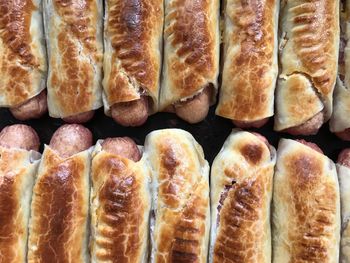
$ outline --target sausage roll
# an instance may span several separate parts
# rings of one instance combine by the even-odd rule
[[[151,234],[152,245],[150,262],[199,262],[203,263],[207,262],[210,221],[209,192],[209,185],[208,181],[209,167],[207,162],[204,158],[203,150],[190,134],[184,131],[175,129],[168,129],[151,132],[146,138],[145,147],[145,153],[150,166],[152,177],[152,201]]]
[[[45,148],[34,188],[31,209],[31,217],[29,231],[30,233],[28,247],[28,262],[32,263],[57,262],[88,262],[89,258],[88,251],[88,239],[89,235],[88,226],[89,196],[89,192],[90,152],[86,150],[66,158],[61,157],[58,153],[49,146],[45,146]]]
[[[34,182],[37,169],[39,162],[40,154],[35,151],[17,148],[8,148],[1,145],[0,148],[0,262],[13,263],[26,263],[27,247],[28,225],[30,210],[30,204],[32,193],[32,189]]]
[[[328,120],[332,113],[332,96],[337,74],[337,68],[339,37],[339,0],[311,0],[313,1],[300,0],[290,1],[284,0],[281,4],[281,24],[280,55],[281,69],[278,81],[276,99],[275,130],[280,131],[285,131],[297,135],[301,134],[306,135],[315,134],[324,122]]]
[[[224,62],[222,80],[219,103],[216,110],[216,114],[233,120],[246,123],[251,123],[269,118],[274,114],[274,94],[278,70],[277,56],[278,44],[277,32],[278,26],[279,0],[261,1],[226,0],[224,8],[225,23],[224,32]]]
[[[108,151],[102,148],[100,140],[97,144],[93,153],[91,177],[92,181],[91,196],[91,254],[92,262],[147,262],[148,256],[148,242],[149,220],[151,204],[150,188],[150,174],[144,159],[138,162],[132,160]]]
[[[38,95],[45,89],[46,85],[47,66],[44,36],[44,29],[42,23],[42,13],[41,0],[23,0],[19,1],[13,0],[0,0],[0,107],[11,107],[18,106],[28,101]]]
[[[144,123],[149,114],[155,113],[158,108],[158,98],[161,67],[163,19],[163,0],[105,0],[105,16],[104,39],[105,46],[104,63],[104,80],[103,78],[105,112],[110,115],[119,123],[125,126],[138,126]]]
[[[342,223],[341,232],[340,255],[340,263],[346,263],[350,262],[350,202],[350,149],[345,149],[340,154],[338,159],[338,163],[336,165],[338,174],[340,189],[341,210],[342,216],[341,214]]]
[[[102,13],[103,5],[102,0],[83,0],[79,1],[65,0],[43,0],[44,6],[44,21],[47,41],[49,69],[47,85],[48,91],[48,101],[49,113],[51,117],[60,118],[71,117],[80,114],[89,112],[102,106],[102,90],[101,86],[103,46],[102,37]]]
[[[341,138],[346,140],[350,140],[350,121],[348,117],[350,113],[350,91],[348,90],[350,87],[350,72],[348,69],[350,66],[350,45],[349,41],[350,35],[350,19],[349,15],[350,9],[350,0],[342,0],[341,3],[340,22],[341,20],[340,29],[341,27],[340,44],[339,56],[338,69],[338,76],[334,94],[334,109],[332,117],[330,121],[330,130],[335,133]]]
[[[276,167],[274,178],[273,205],[273,263],[296,262],[304,262],[331,263],[338,262],[339,254],[340,224],[340,213],[339,190],[337,175],[334,163],[324,155],[316,150],[304,144],[292,140],[282,139],[279,144]]]
[[[241,131],[233,131],[225,143],[219,154],[214,160],[211,172],[211,234],[209,262],[241,262],[271,263],[271,240],[270,217],[270,209],[272,194],[272,187],[274,168],[276,157],[275,149],[267,144],[261,139],[252,133]]]
[[[205,118],[208,112],[209,105],[213,104],[215,101],[219,68],[219,44],[220,40],[219,25],[219,0],[165,0],[164,50],[162,81],[160,96],[160,111],[175,111],[178,116],[191,123],[198,122]]]

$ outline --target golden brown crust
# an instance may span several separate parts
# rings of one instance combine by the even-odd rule
[[[141,262],[145,252],[144,249],[147,242],[148,222],[150,203],[147,196],[145,196],[145,180],[146,176],[135,167],[136,163],[110,153],[102,152],[94,157],[92,169],[93,188],[92,197],[92,221],[94,232],[92,243],[92,258],[97,262],[103,261],[114,262]]]
[[[298,154],[298,156],[293,156],[287,161],[286,166],[289,171],[289,181],[291,189],[299,189],[292,193],[291,199],[295,207],[299,208],[299,212],[296,218],[296,224],[300,230],[289,234],[294,241],[291,252],[292,256],[292,261],[301,259],[318,262],[322,262],[327,259],[328,255],[327,250],[328,248],[326,243],[321,240],[332,234],[327,229],[332,226],[336,209],[336,195],[334,191],[334,186],[325,184],[322,193],[314,193],[310,195],[310,189],[319,184],[317,177],[321,174],[323,164],[312,161],[308,156]],[[309,195],[314,201],[312,202],[314,206],[310,211],[309,207],[310,203],[306,204],[305,200]],[[308,223],[305,223],[306,218]]]
[[[331,0],[314,0],[308,2],[302,1],[298,1],[287,11],[292,13],[292,24],[291,37],[288,41],[293,41],[294,50],[301,63],[301,68],[304,73],[310,76],[310,80],[321,95],[327,95],[332,92],[336,77],[337,62],[335,52],[339,48],[333,44],[337,38],[338,26],[337,18],[333,11],[339,7],[335,5],[337,1]],[[291,69],[285,69],[289,74]]]
[[[206,226],[208,203],[208,198],[203,198],[207,185],[202,182],[201,183],[194,185],[193,191],[186,203],[183,207],[180,207],[178,212],[165,209],[162,220],[167,224],[161,227],[158,241],[157,252],[155,256],[155,262],[204,262],[203,260],[206,256],[207,251],[203,251],[202,245],[206,230]],[[169,195],[174,195],[173,190],[169,189]],[[175,188],[175,184],[171,185]]]
[[[305,146],[301,146],[298,142],[284,141],[279,147],[279,155],[277,163],[277,173],[275,174],[274,195],[274,214],[275,238],[274,248],[275,262],[287,262],[282,260],[289,258],[291,262],[338,262],[339,239],[340,223],[339,192],[337,179],[334,164],[323,155]],[[290,247],[285,245],[290,243]]]
[[[87,164],[86,155],[77,155],[68,159],[62,159],[55,153],[50,148],[46,148],[43,157],[41,168],[34,189],[32,205],[32,215],[30,229],[30,235],[28,249],[28,262],[46,262],[50,261],[59,262],[72,262],[72,259],[77,262],[84,262],[84,239],[88,214],[88,193],[86,187],[88,187],[86,175],[87,171]]]
[[[205,234],[206,228],[205,224],[206,220],[207,212],[208,200],[202,197],[199,193],[205,189],[205,185],[203,184],[194,189],[194,193],[188,201],[187,205],[182,210],[174,224],[174,231],[172,237],[170,234],[166,239],[166,235],[164,235],[165,240],[168,239],[171,244],[170,254],[168,260],[171,262],[201,262],[201,254],[203,253],[201,250],[201,240]],[[157,257],[161,260],[157,261],[162,263],[161,256]]]
[[[38,7],[34,4],[32,0],[16,1],[0,0],[0,74],[1,78],[0,85],[1,100],[4,105],[9,106],[16,106],[33,97],[40,87],[40,82],[36,83],[35,72],[43,70],[45,63],[38,53],[38,47],[34,47],[30,30],[32,17],[33,13],[38,11]],[[40,27],[36,30],[42,30]]]
[[[102,39],[99,39],[98,26],[101,24],[98,3],[98,1],[83,1],[75,2],[71,0],[44,0],[48,2],[46,9],[47,26],[49,42],[48,41],[49,53],[49,75],[48,84],[49,108],[50,114],[54,117],[67,117],[95,109],[100,103],[100,80],[102,61]]]
[[[163,75],[161,97],[161,109],[168,107],[171,104],[176,103],[185,98],[191,97],[195,95],[208,85],[211,84],[216,88],[218,71],[218,48],[219,43],[218,38],[218,0],[202,0],[198,1],[184,0],[167,0],[165,4],[164,52]],[[216,94],[216,92],[212,93],[211,104]]]
[[[278,5],[276,0],[258,1],[252,1],[248,3],[241,0],[228,0],[225,7],[226,27],[224,40],[225,50],[225,57],[223,77],[223,85],[221,93],[220,102],[217,109],[217,114],[234,120],[245,121],[255,121],[273,115],[273,94],[277,73],[277,34],[276,30],[278,22],[276,14]]]
[[[29,162],[30,154],[28,151],[17,149],[9,149],[0,147],[0,233],[0,262],[16,263],[25,262],[26,256],[27,230],[28,219],[29,217],[30,196],[27,196],[31,191],[34,178],[34,172],[36,171],[37,163]]]
[[[19,208],[19,203],[18,197],[16,192],[15,177],[12,173],[8,173],[0,178],[0,222],[2,222],[0,225],[0,261],[9,262],[8,260],[13,260],[10,262],[22,262],[24,259],[22,254],[17,254],[14,248],[17,246],[18,236],[19,238],[20,233],[25,231],[24,226],[21,226],[21,224],[16,216],[18,212]],[[16,176],[20,176],[19,174]]]
[[[106,51],[111,57],[108,75],[105,79],[104,87],[107,97],[108,103],[112,105],[119,102],[128,102],[139,98],[143,90],[153,98],[157,97],[159,84],[160,67],[159,50],[154,50],[158,47],[163,21],[163,2],[159,0],[148,0],[144,1],[138,0],[107,0],[106,10],[107,18],[105,31],[105,35],[109,43]]]
[[[265,138],[259,135],[241,131],[233,131],[226,141],[223,147],[213,163],[211,173],[211,196],[212,212],[210,258],[209,262],[259,262],[264,263],[271,262],[270,207],[272,192],[272,183],[275,160],[275,152],[274,148],[270,146]]]
[[[261,221],[260,211],[263,209],[265,200],[261,197],[265,195],[264,192],[269,181],[264,179],[263,177],[251,178],[253,179],[244,180],[240,183],[234,183],[232,187],[229,191],[220,211],[220,231],[217,237],[214,250],[214,258],[213,262],[220,262],[225,261],[232,262],[247,262],[247,256],[254,262],[252,258],[257,259],[265,257],[267,255],[263,255],[264,250],[256,248],[256,245],[261,243],[265,237],[263,229],[261,229]],[[247,251],[251,251],[252,255],[247,255]]]
[[[281,54],[280,58],[281,64],[281,68],[280,79],[278,83],[278,90],[286,89],[287,82],[290,77],[301,75],[294,80],[299,81],[305,90],[311,87],[314,91],[313,100],[317,100],[313,105],[321,104],[324,108],[324,122],[330,118],[332,111],[332,96],[337,74],[337,64],[339,44],[339,0],[311,0],[311,1],[299,0],[295,1],[286,1],[282,2],[281,10],[282,24],[281,26],[282,38],[280,45]],[[280,130],[284,128],[294,127],[301,124],[306,120],[311,119],[318,111],[309,110],[308,101],[300,102],[297,100],[302,98],[305,91],[301,90],[294,96],[292,103],[303,110],[299,121],[290,119],[285,125],[278,124],[276,129]],[[276,116],[279,122],[287,119],[296,114],[295,109],[294,112],[287,112],[285,116],[279,112]],[[277,112],[284,108],[284,100],[288,98],[283,96],[277,99]]]
[[[146,140],[145,153],[150,159],[151,169],[153,172],[153,179],[158,186],[152,197],[156,200],[155,204],[154,227],[152,228],[153,242],[151,262],[206,262],[207,258],[208,226],[210,225],[209,218],[209,199],[208,168],[207,164],[204,160],[201,151],[195,143],[190,135],[182,131],[175,130],[164,130],[151,133]]]

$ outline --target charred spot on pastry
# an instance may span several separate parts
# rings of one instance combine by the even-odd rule
[[[256,144],[246,144],[241,148],[241,152],[244,158],[249,162],[253,164],[257,164],[261,159],[262,158],[263,150],[261,146]]]
[[[197,255],[193,253],[189,253],[180,251],[172,251],[172,257],[171,255],[172,262],[187,262],[185,263],[197,262],[198,260]]]

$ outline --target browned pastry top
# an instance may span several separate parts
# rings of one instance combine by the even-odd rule
[[[97,29],[99,21],[97,1],[83,0],[84,1],[61,0],[52,0],[52,7],[46,7],[55,11],[51,14],[49,13],[48,31],[50,40],[49,44],[50,50],[49,56],[50,64],[50,69],[49,82],[51,86],[49,96],[54,98],[54,102],[59,109],[61,115],[65,117],[92,110],[96,101],[96,89],[99,89],[100,83],[96,82],[96,73],[95,64],[102,66],[102,48],[99,42],[103,39],[97,39]]]
[[[262,226],[261,217],[261,212],[264,208],[265,199],[263,198],[266,194],[265,192],[270,181],[261,176],[244,180],[240,183],[234,183],[232,187],[228,190],[226,198],[223,201],[223,205],[220,211],[220,231],[217,237],[214,250],[214,262],[220,262],[224,261],[240,263],[243,262],[257,262],[256,259],[260,258],[264,258],[263,249],[257,247],[257,244],[263,244],[265,237],[265,231]],[[231,172],[227,171],[229,174],[226,176],[232,177]]]
[[[249,263],[266,262],[271,262],[270,207],[275,159],[275,149],[269,145],[262,136],[242,131],[233,131],[226,141],[220,152],[214,160],[211,170],[211,189],[212,235],[210,257],[214,263],[225,262],[239,263],[244,262]]]
[[[158,92],[159,71],[160,65],[153,46],[159,41],[157,34],[161,34],[160,25],[163,21],[162,14],[162,0],[108,0],[108,18],[106,25],[105,33],[111,42],[112,53],[108,55],[112,56],[112,63],[121,65],[112,65],[110,74],[107,85],[108,93],[108,100],[113,103],[134,100],[140,96],[135,97],[135,90],[129,88],[129,84],[154,94]]]
[[[167,63],[168,67],[167,77],[172,84],[173,88],[181,98],[191,96],[204,87],[203,85],[208,84],[206,80],[213,80],[216,70],[216,31],[210,14],[216,11],[214,5],[214,11],[210,0],[202,0],[198,1],[188,0],[170,0],[166,11],[164,35],[167,50],[164,50],[169,53],[164,63]]]
[[[43,174],[39,174],[34,190],[32,205],[31,231],[30,235],[28,261],[31,262],[82,262],[83,237],[86,230],[83,226],[86,224],[87,216],[88,195],[86,193],[87,189],[83,178],[86,171],[86,160],[80,154],[67,159],[62,159],[49,148],[46,148],[42,161],[45,169]]]
[[[16,258],[16,254],[14,250],[13,251],[13,246],[17,245],[18,233],[24,231],[23,227],[15,219],[18,211],[19,205],[18,198],[15,185],[16,183],[16,179],[15,175],[9,172],[3,176],[0,180],[0,239],[0,261],[5,259]]]
[[[289,173],[288,178],[291,189],[297,189],[291,193],[292,203],[298,212],[293,223],[298,229],[291,226],[289,234],[292,241],[293,239],[292,253],[292,263],[302,259],[315,262],[325,262],[329,256],[327,238],[329,238],[334,234],[330,231],[334,221],[336,212],[336,195],[334,189],[334,185],[322,182],[319,177],[322,172],[323,163],[313,159],[308,155],[298,153],[289,157],[286,161],[286,167]]]
[[[276,258],[276,263],[286,257],[290,258],[290,262],[334,262],[338,257],[339,243],[340,217],[338,181],[336,175],[334,164],[328,158],[312,149],[307,146],[302,146],[298,143],[288,140],[282,140],[279,146],[274,188],[274,198],[276,201],[274,205],[278,212],[274,216],[274,223],[276,230],[274,238],[274,254]]]
[[[222,102],[218,109],[218,114],[237,120],[245,120],[250,121],[262,119],[271,115],[271,111],[273,102],[273,92],[277,73],[275,53],[276,47],[275,40],[277,37],[275,34],[275,28],[278,22],[276,18],[276,0],[254,1],[233,0],[226,3],[226,25],[224,41],[225,45],[225,60],[223,80],[223,86],[227,91],[224,90],[221,98]]]
[[[2,79],[0,82],[0,93],[2,93],[5,98],[8,105],[16,105],[28,99],[32,96],[36,89],[32,84],[31,74],[31,70],[40,68],[42,61],[40,61],[31,46],[32,40],[30,30],[32,13],[37,10],[32,0],[14,1],[4,0],[0,0],[0,36],[2,44],[0,44],[1,55],[0,68],[0,72]]]
[[[299,66],[294,66],[288,67],[288,54],[282,56],[283,74],[290,75],[296,73],[301,73],[306,75],[320,94],[324,95],[328,95],[333,89],[336,77],[337,63],[336,59],[337,55],[338,46],[335,45],[339,28],[337,17],[335,15],[335,11],[338,6],[335,6],[337,1],[331,0],[314,0],[308,1],[299,0],[291,2],[289,10],[284,11],[289,13],[290,23],[290,28],[288,28],[288,33],[285,37],[288,45],[288,41],[292,42],[292,51],[300,62]]]
[[[148,221],[145,217],[146,204],[147,200],[144,196],[145,181],[143,176],[139,174],[132,168],[136,164],[131,161],[109,153],[101,153],[93,159],[92,173],[94,188],[94,194],[93,199],[98,198],[98,206],[92,209],[95,217],[96,215],[96,228],[94,240],[94,252],[96,259],[101,261],[129,263],[135,262],[139,262],[142,257],[142,246],[144,242],[144,233],[148,233],[148,224],[143,223]]]
[[[157,250],[154,256],[155,262],[203,262],[206,258],[206,236],[207,230],[206,226],[209,222],[209,195],[208,182],[204,175],[205,171],[200,165],[197,154],[191,144],[181,142],[179,137],[171,137],[171,134],[161,134],[161,140],[157,140],[157,149],[159,156],[155,158],[159,161],[158,180],[159,184],[158,189],[158,198],[156,218],[156,225],[154,231],[156,242]]]
[[[29,176],[33,176],[28,172],[33,168],[28,162],[28,152],[26,151],[15,149],[9,149],[0,147],[0,262],[12,263],[23,262],[25,261],[25,249],[24,245],[26,240],[27,220],[23,212],[28,208],[21,206],[26,204],[22,199],[24,194],[23,186],[31,180],[26,177]]]

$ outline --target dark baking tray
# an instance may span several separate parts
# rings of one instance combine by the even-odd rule
[[[164,113],[158,113],[150,117],[145,125],[136,128],[124,127],[118,125],[110,118],[105,116],[102,109],[98,110],[94,118],[88,123],[84,125],[92,131],[95,140],[109,137],[124,136],[128,136],[134,139],[138,144],[143,145],[145,137],[148,133],[154,130],[168,128],[181,128],[191,133],[202,146],[207,160],[211,163],[221,148],[224,142],[234,127],[230,121],[215,115],[215,106],[210,108],[210,112],[207,117],[203,122],[196,124],[189,124],[176,117],[176,114]],[[302,138],[315,143],[319,145],[326,155],[335,161],[338,154],[341,150],[350,146],[350,142],[346,142],[342,141],[329,131],[328,122],[323,126],[317,135],[313,136],[293,136],[283,133],[277,133],[273,131],[273,119],[267,125],[260,129],[252,129],[264,135],[276,148],[280,138]],[[16,120],[7,109],[0,109],[0,128],[17,123],[24,123],[33,127],[38,132],[42,144],[41,151],[44,143],[49,143],[51,137],[55,130],[64,123],[59,119],[55,119],[45,116],[42,119],[23,122]]]

